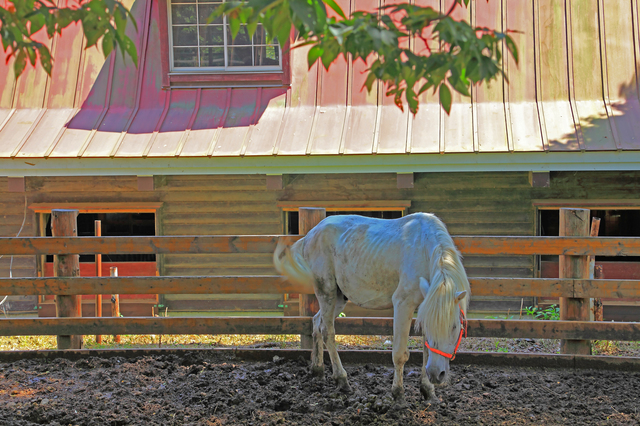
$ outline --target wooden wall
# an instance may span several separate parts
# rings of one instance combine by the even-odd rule
[[[397,200],[412,200],[410,212],[431,212],[442,218],[452,235],[535,235],[535,212],[533,200],[628,200],[639,201],[640,173],[628,172],[552,172],[550,188],[531,188],[526,172],[489,172],[485,173],[415,173],[413,189],[397,189],[396,175],[391,173],[371,174],[284,175],[284,189],[277,191],[267,190],[265,175],[155,176],[155,191],[139,192],[135,176],[107,177],[27,177],[26,182],[27,203],[112,202],[163,202],[157,217],[159,235],[278,234],[284,233],[284,216],[277,202],[293,202],[303,206],[305,201],[334,201],[351,202]],[[233,255],[166,255],[160,258],[161,273],[169,276],[220,274],[270,274],[274,272],[269,254]],[[502,257],[468,257],[463,260],[470,276],[528,277],[534,275],[534,260],[532,256]],[[186,308],[190,303],[228,307],[231,299],[248,309],[262,309],[277,306],[278,296],[211,296],[207,298],[176,295],[166,297],[167,305]],[[15,236],[22,222],[24,209],[24,193],[7,193],[7,178],[0,178],[0,236]],[[34,276],[36,262],[29,258],[15,258],[13,276]],[[34,214],[29,209],[23,235],[35,235]],[[0,276],[8,276],[9,260],[6,256],[0,260]],[[492,303],[490,299],[475,299],[479,305]]]

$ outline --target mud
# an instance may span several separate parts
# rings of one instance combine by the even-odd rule
[[[433,405],[424,402],[418,390],[420,370],[416,365],[405,369],[406,406],[395,404],[390,395],[393,372],[390,366],[370,365],[346,366],[354,393],[347,395],[337,392],[330,376],[330,367],[325,369],[325,380],[311,378],[306,360],[293,361],[275,358],[272,362],[258,363],[239,361],[228,355],[207,352],[190,354],[185,357],[173,355],[147,356],[133,359],[117,358],[89,358],[73,362],[63,359],[47,360],[24,360],[0,365],[0,424],[5,425],[312,425],[438,425],[593,424],[640,424],[640,374],[615,371],[539,369],[452,364],[452,375],[448,385],[436,389],[441,402]]]

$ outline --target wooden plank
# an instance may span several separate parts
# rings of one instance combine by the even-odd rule
[[[24,238],[0,238],[0,254],[28,255],[43,254],[72,254],[76,253],[89,254],[137,254],[170,253],[268,253],[274,252],[279,235],[222,236],[183,236],[127,237],[46,237]],[[297,239],[295,235],[291,239]]]
[[[291,283],[276,275],[269,275],[257,276],[189,276],[167,277],[89,277],[67,278],[0,278],[0,295],[44,295],[121,294],[269,294],[300,293],[304,291],[300,286]]]
[[[99,253],[106,254],[195,253],[269,253],[273,251],[280,235],[218,235],[213,236],[111,237],[64,237],[0,238],[0,254],[11,255],[62,254],[80,253],[89,254]],[[531,255],[536,254],[559,255],[640,256],[640,238],[624,237],[525,237],[458,236],[452,238],[462,255]],[[300,236],[285,236],[294,242]]]
[[[29,209],[41,213],[47,213],[54,209],[70,209],[77,210],[81,213],[85,213],[89,212],[94,213],[138,212],[154,212],[162,206],[163,202],[140,202],[126,203],[112,202],[108,203],[102,202],[89,202],[67,203],[48,203],[33,203],[29,205]],[[111,186],[109,190],[115,190]],[[92,191],[96,191],[96,188],[92,188]]]
[[[551,297],[572,296],[574,293],[574,280],[544,279],[518,278],[469,278],[472,296],[535,296]],[[547,296],[552,294],[555,296]]]
[[[640,238],[602,237],[491,237],[477,236],[471,237],[459,236],[453,238],[455,245],[463,255],[531,255],[535,254],[558,255],[570,255],[574,256],[587,255],[610,256],[640,256]]]
[[[638,281],[630,280],[620,280],[601,279],[597,280],[574,280],[574,297],[581,298],[586,298],[601,297],[622,299],[625,298],[636,298],[640,297],[640,285]]]
[[[242,334],[310,334],[312,330],[311,318],[305,317],[154,317],[88,318],[39,318],[0,319],[0,336],[33,335],[55,335],[62,332],[70,334]],[[469,337],[577,339],[623,341],[640,341],[640,323],[630,322],[604,322],[497,320],[469,320],[468,329]],[[336,334],[345,335],[392,335],[393,318],[336,318]],[[416,335],[412,326],[411,334]]]

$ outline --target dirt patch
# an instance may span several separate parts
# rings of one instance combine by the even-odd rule
[[[436,389],[442,403],[433,406],[423,401],[418,391],[420,368],[413,366],[405,369],[406,407],[397,407],[389,395],[394,370],[389,366],[359,365],[346,367],[354,393],[348,396],[337,392],[330,378],[330,368],[326,369],[325,380],[315,379],[308,374],[308,362],[302,359],[291,361],[276,358],[274,362],[258,363],[238,361],[231,356],[208,351],[180,357],[175,355],[147,356],[133,359],[117,358],[90,358],[72,362],[61,358],[51,361],[29,360],[0,364],[0,425],[134,425],[151,424],[174,425],[309,425],[376,424],[380,425],[469,424],[638,424],[640,420],[640,373],[586,370],[568,370],[473,366],[452,364],[451,384]]]

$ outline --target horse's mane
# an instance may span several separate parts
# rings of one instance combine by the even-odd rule
[[[430,248],[429,263],[430,280],[428,289],[426,289],[425,299],[419,307],[415,325],[416,331],[423,330],[434,342],[442,342],[451,336],[451,326],[457,322],[457,311],[454,303],[457,291],[467,291],[467,296],[459,303],[466,314],[470,298],[470,286],[458,252],[444,224],[440,220],[436,219],[431,222],[437,244]]]

